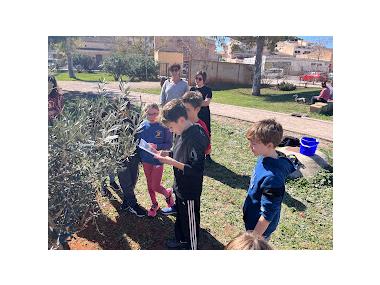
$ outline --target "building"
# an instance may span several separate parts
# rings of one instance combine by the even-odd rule
[[[81,54],[88,55],[96,59],[96,64],[99,65],[103,61],[104,57],[108,56],[118,51],[119,52],[126,53],[130,47],[134,45],[138,46],[138,45],[142,46],[141,50],[142,49],[146,48],[147,52],[152,56],[154,55],[149,52],[153,50],[153,37],[146,37],[124,36],[89,36],[85,37],[79,37],[80,41],[79,47],[77,48],[77,52]]]
[[[90,56],[95,59],[97,65],[101,64],[104,58],[105,57],[111,55],[116,48],[116,37],[108,36],[87,36],[85,37],[79,37],[79,43],[77,49],[77,53]]]
[[[290,56],[298,58],[303,58],[316,60],[327,61],[332,62],[333,53],[333,49],[324,47],[323,43],[312,43],[302,40],[297,40],[295,41],[286,41],[278,42],[275,49],[278,53],[278,55],[283,56]]]
[[[235,63],[244,63],[245,58],[252,58],[256,53],[256,47],[251,47],[239,41],[231,39],[229,43],[224,45],[223,47],[223,51],[221,54],[223,61]],[[271,54],[270,50],[264,46],[263,53],[264,56],[269,55]]]
[[[188,68],[190,60],[203,60],[214,61],[218,60],[218,56],[216,52],[216,48],[215,39],[210,37],[190,36],[171,36],[173,37],[156,36],[154,39],[155,60],[160,64],[160,75],[169,75],[167,68],[170,64],[177,63],[181,64],[183,68],[182,73],[186,77],[188,73]],[[182,57],[179,55],[182,54]]]
[[[328,61],[324,61],[307,58],[294,57],[286,56],[287,57],[281,56],[268,56],[263,59],[263,64],[265,69],[276,68],[280,68],[284,70],[284,75],[300,75],[309,72],[324,72],[326,73],[331,71],[331,63]]]

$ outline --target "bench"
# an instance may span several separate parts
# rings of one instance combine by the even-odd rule
[[[314,104],[310,105],[310,112],[318,113],[321,114],[332,115],[333,113],[333,100],[328,100],[328,102],[327,103],[317,102]]]

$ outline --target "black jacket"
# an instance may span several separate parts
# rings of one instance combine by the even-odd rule
[[[174,167],[174,181],[173,190],[178,197],[184,200],[192,200],[200,197],[202,189],[205,155],[204,154],[209,143],[209,139],[202,127],[196,124],[194,124],[184,131],[180,136],[176,137],[172,150],[172,157],[177,161],[186,164],[183,171]]]

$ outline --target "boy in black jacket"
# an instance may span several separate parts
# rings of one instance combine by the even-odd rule
[[[205,132],[199,125],[191,123],[188,119],[186,109],[182,102],[177,99],[169,102],[165,105],[162,111],[162,122],[173,132],[178,135],[174,141],[173,147],[171,151],[159,151],[155,157],[163,163],[168,164],[173,166],[174,174],[174,180],[173,189],[176,197],[177,213],[175,225],[175,240],[168,240],[166,246],[171,249],[189,249],[196,250],[198,247],[198,240],[200,224],[200,198],[202,189],[205,156],[203,155],[209,143],[209,139]]]

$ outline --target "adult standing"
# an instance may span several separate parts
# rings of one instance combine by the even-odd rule
[[[170,74],[171,72],[171,78],[167,80],[166,80],[162,86],[160,97],[160,105],[163,106],[168,102],[174,99],[180,99],[184,94],[184,93],[188,91],[189,87],[186,81],[182,80],[180,77],[180,72],[181,66],[178,64],[174,64],[169,67]]]
[[[196,74],[195,78],[195,82],[196,86],[195,87],[191,87],[190,91],[198,91],[202,94],[203,98],[204,101],[203,101],[201,109],[198,115],[199,118],[203,121],[204,121],[208,129],[210,136],[210,140],[211,138],[211,118],[209,106],[211,102],[212,98],[212,91],[209,87],[205,85],[206,83],[207,75],[205,71],[198,71]],[[211,161],[210,153],[206,156],[206,160]]]

